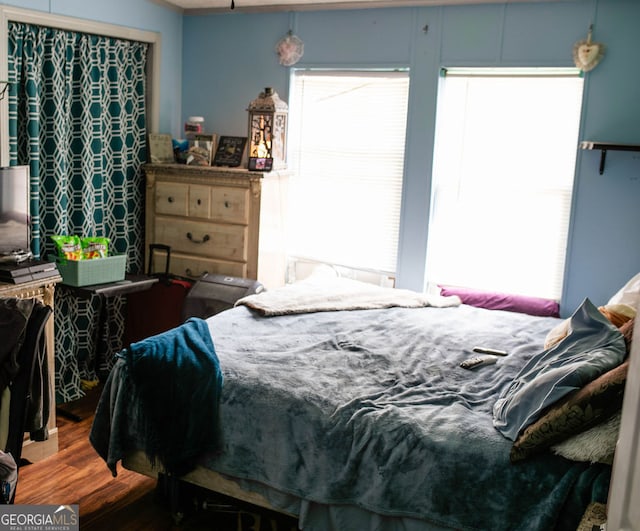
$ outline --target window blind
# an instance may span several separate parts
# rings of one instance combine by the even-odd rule
[[[408,71],[333,71],[293,70],[291,83],[289,121],[289,165],[293,170],[290,193],[290,226],[289,255],[357,268],[395,273],[396,265],[403,176],[409,81]]]
[[[427,284],[433,291],[439,283],[554,299],[559,300],[562,289],[582,98],[582,79],[576,69],[473,69],[462,72],[447,70],[439,89],[432,192],[432,202],[427,259]]]

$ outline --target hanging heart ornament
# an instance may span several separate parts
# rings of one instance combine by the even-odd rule
[[[576,43],[573,50],[573,56],[576,67],[580,68],[584,72],[590,71],[598,65],[604,55],[604,45],[600,43],[596,43],[592,42],[592,25],[589,30],[587,39]]]

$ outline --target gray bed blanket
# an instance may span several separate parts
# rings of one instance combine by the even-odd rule
[[[509,312],[483,310],[463,305],[449,308],[393,308],[382,310],[331,311],[263,318],[243,305],[207,319],[224,377],[220,408],[223,441],[221,453],[203,458],[202,464],[216,471],[328,508],[355,507],[386,517],[402,517],[424,523],[424,528],[440,527],[465,530],[529,530],[574,529],[590,500],[606,501],[610,467],[573,462],[548,453],[519,464],[509,463],[510,442],[492,426],[492,408],[496,398],[531,357],[542,349],[545,334],[559,321]],[[460,368],[459,363],[472,355],[474,345],[507,350],[510,354],[493,365],[471,371]],[[115,433],[121,447],[135,448],[136,433]],[[130,405],[124,399],[111,410],[112,415],[126,415]],[[362,524],[340,525],[340,531],[362,531]]]
[[[222,473],[251,480],[317,503],[357,506],[382,515],[411,517],[451,529],[504,530],[575,529],[584,509],[596,492],[605,501],[610,467],[573,462],[548,454],[514,466],[509,460],[510,442],[492,426],[492,407],[498,395],[530,357],[541,350],[546,333],[559,321],[552,318],[539,318],[508,312],[483,310],[463,305],[459,307],[330,312],[263,318],[240,306],[208,320],[226,379],[221,408],[225,450],[205,464]],[[510,354],[493,365],[470,371],[458,367],[477,345],[507,350]]]

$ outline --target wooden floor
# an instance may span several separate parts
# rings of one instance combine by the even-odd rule
[[[177,526],[170,510],[168,501],[156,492],[156,480],[118,467],[118,474],[115,479],[87,440],[100,388],[89,392],[86,398],[63,406],[65,410],[79,416],[81,420],[77,422],[58,415],[57,423],[59,431],[59,453],[39,462],[25,464],[20,468],[15,503],[28,505],[41,504],[69,505],[78,504],[80,513],[80,530],[85,531],[150,531],[178,530],[185,531],[215,530],[224,531],[259,531],[266,529],[267,519],[263,517],[263,523],[255,523],[261,516],[235,512],[192,511]],[[275,531],[284,527],[269,522],[268,529]],[[291,529],[291,522],[287,522],[287,531]],[[238,519],[242,520],[242,526],[238,527]]]

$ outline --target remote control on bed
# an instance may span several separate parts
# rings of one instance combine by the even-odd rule
[[[492,355],[487,355],[485,356],[479,356],[470,358],[460,363],[460,367],[467,369],[474,369],[486,365],[495,364],[498,358]]]
[[[472,351],[477,353],[484,354],[490,354],[500,356],[507,356],[508,353],[506,351],[489,348],[483,347],[474,347]]]

